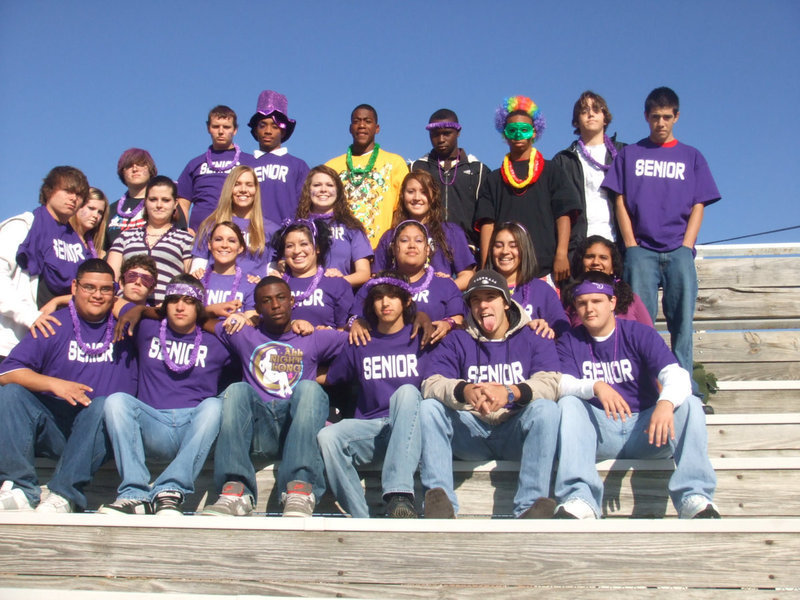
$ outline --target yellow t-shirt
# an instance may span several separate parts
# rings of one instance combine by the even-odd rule
[[[355,178],[357,186],[347,176],[346,153],[324,163],[338,173],[344,185],[345,194],[353,213],[364,225],[373,248],[376,247],[383,233],[391,227],[392,214],[399,196],[401,183],[408,171],[406,163],[401,156],[385,151],[381,147],[371,173],[365,175],[359,183],[360,175]],[[372,150],[363,155],[352,157],[353,167],[362,169],[368,163]]]

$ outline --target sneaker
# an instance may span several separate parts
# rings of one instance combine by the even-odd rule
[[[182,510],[183,494],[177,491],[165,490],[157,494],[153,501],[153,510],[156,515],[161,516],[184,516]]]
[[[679,513],[679,517],[683,519],[706,518],[720,519],[721,517],[717,507],[705,496],[699,494],[695,494],[687,497],[681,506]]]
[[[288,483],[286,492],[282,496],[281,500],[284,505],[283,517],[311,517],[316,503],[311,484],[303,481],[296,480]]]
[[[518,518],[523,519],[553,519],[556,508],[556,503],[553,499],[545,497],[539,497],[534,503],[534,504],[521,514],[520,514]]]
[[[230,481],[225,483],[218,499],[214,504],[206,506],[201,514],[208,516],[246,516],[251,514],[254,509],[254,499],[252,495],[245,493],[245,487],[243,483]]]
[[[400,493],[388,494],[388,500],[386,503],[386,516],[389,518],[419,518],[415,509],[413,501],[409,495]]]
[[[117,498],[113,503],[106,505],[101,505],[97,513],[106,514],[145,515],[152,514],[152,507],[149,501],[129,498]]]
[[[13,481],[5,480],[0,488],[0,511],[32,511],[33,509],[29,500],[21,488],[15,487]]]
[[[50,514],[57,513],[70,513],[74,512],[74,506],[71,501],[58,494],[51,491],[47,497],[39,503],[35,510],[39,513],[46,513]]]
[[[588,503],[578,498],[570,498],[560,505],[552,516],[557,519],[596,519],[598,518],[591,507]]]
[[[455,519],[455,513],[452,505],[444,489],[440,488],[432,488],[426,492],[424,502],[424,517],[427,519]]]

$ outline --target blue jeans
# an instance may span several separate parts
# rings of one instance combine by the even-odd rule
[[[625,249],[624,278],[631,286],[634,292],[640,296],[654,323],[657,315],[659,285],[663,290],[662,306],[671,340],[672,350],[681,366],[691,374],[693,370],[693,319],[698,289],[697,275],[692,250],[683,246],[670,252],[657,252],[637,246]],[[697,393],[696,384],[692,380],[693,390]]]
[[[383,459],[381,483],[383,495],[394,493],[414,494],[414,475],[419,464],[421,452],[421,438],[419,424],[419,406],[422,399],[419,391],[414,385],[406,384],[397,389],[390,399],[390,414],[386,417],[374,419],[346,419],[322,429],[317,436],[330,486],[334,494],[345,510],[356,518],[369,518],[369,511],[356,467]]]
[[[10,480],[25,493],[30,503],[35,506],[40,500],[40,489],[34,463],[36,456],[59,458],[55,473],[47,485],[50,490],[68,499],[81,511],[88,504],[82,489],[110,455],[109,448],[103,424],[104,397],[94,398],[88,407],[73,406],[63,400],[43,394],[34,393],[17,384],[8,384],[0,388],[0,439],[2,443],[0,454],[0,480]]]
[[[600,518],[604,485],[595,465],[597,461],[612,459],[668,458],[674,456],[676,467],[669,481],[668,488],[672,502],[678,512],[687,497],[698,494],[712,500],[716,484],[716,477],[708,456],[705,416],[700,400],[692,395],[674,411],[675,440],[659,448],[649,443],[647,431],[655,406],[629,417],[624,422],[607,417],[603,410],[573,396],[567,396],[559,400],[562,416],[559,434],[559,463],[556,480],[556,498],[562,503],[571,499],[580,499],[592,508],[596,516]]]
[[[458,411],[445,406],[438,400],[429,398],[422,401],[420,411],[422,442],[421,480],[425,489],[443,488],[457,513],[458,503],[454,490],[452,460],[454,456],[462,460],[484,461],[490,459],[520,461],[518,488],[514,500],[514,516],[522,515],[539,497],[548,497],[557,441],[560,413],[558,405],[551,400],[537,399],[502,423],[493,426],[482,421],[467,411]]]
[[[118,489],[118,497],[146,501],[152,501],[158,493],[166,490],[177,491],[186,496],[194,492],[194,482],[201,470],[220,429],[222,401],[219,397],[210,397],[191,408],[158,410],[126,393],[114,393],[107,397],[105,405],[105,419],[117,466],[122,481]],[[172,461],[150,486],[150,473],[145,463],[146,455],[157,460]]]
[[[221,490],[226,481],[238,481],[244,483],[248,493],[257,498],[257,486],[255,470],[249,454],[272,458],[282,457],[277,480],[278,490],[284,492],[289,481],[300,480],[311,484],[316,498],[320,498],[325,492],[324,466],[316,439],[318,432],[324,427],[329,411],[328,397],[320,385],[313,381],[303,380],[296,385],[291,399],[265,402],[249,384],[242,382],[232,384],[223,392],[222,422],[215,452],[214,478],[217,489]]]

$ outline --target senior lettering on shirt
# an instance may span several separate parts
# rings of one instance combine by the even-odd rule
[[[508,385],[517,384],[525,381],[522,364],[518,361],[515,361],[510,364],[482,365],[473,365],[468,368],[467,375],[467,379],[472,383],[479,383],[483,382],[500,383],[504,385]]]
[[[403,355],[377,356],[364,357],[362,362],[364,377],[367,380],[390,378],[409,377],[419,377],[417,366],[417,356],[413,354],[407,354]]]

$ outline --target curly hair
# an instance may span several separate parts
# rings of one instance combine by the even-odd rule
[[[366,234],[366,230],[362,222],[357,219],[353,214],[345,196],[343,184],[336,171],[326,165],[317,165],[310,170],[304,182],[299,200],[296,217],[306,219],[310,217],[313,205],[310,192],[312,177],[317,174],[324,174],[331,178],[336,188],[336,199],[333,206],[334,221],[342,224],[347,228],[357,230]]]
[[[288,234],[295,231],[300,231],[306,234],[318,252],[317,261],[317,265],[320,266],[324,264],[332,243],[332,233],[330,228],[326,222],[322,219],[316,219],[310,222],[316,227],[316,235],[313,233],[308,220],[299,221],[291,220],[273,234],[271,245],[275,249],[277,258],[282,259],[285,254],[285,242]]]

